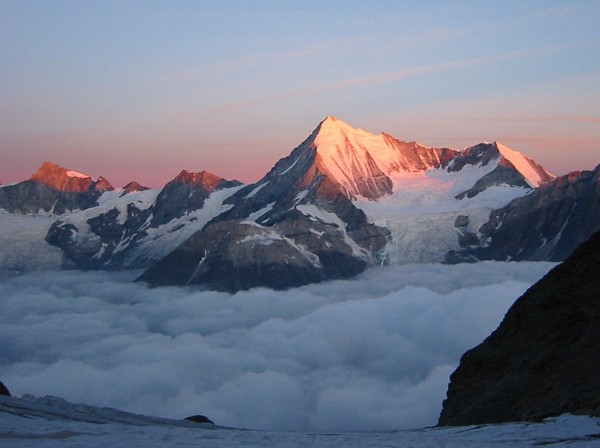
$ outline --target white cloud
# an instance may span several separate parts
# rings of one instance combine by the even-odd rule
[[[433,425],[438,417],[449,376],[464,351],[480,342],[496,327],[513,301],[553,265],[546,263],[485,263],[473,265],[415,265],[374,269],[353,280],[324,283],[282,292],[258,289],[233,295],[182,288],[157,288],[131,283],[132,273],[54,272],[29,274],[0,281],[0,336],[4,344],[0,356],[0,378],[15,394],[54,395],[73,401],[174,418],[201,413],[224,425],[264,429],[320,431],[397,429]]]

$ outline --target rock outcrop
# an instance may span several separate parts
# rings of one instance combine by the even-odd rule
[[[439,421],[442,426],[537,420],[566,413],[599,415],[600,409],[600,233],[596,233],[568,258],[527,291],[509,310],[500,326],[480,345],[464,354],[457,369],[452,375],[447,395]]]
[[[9,390],[4,384],[4,383],[0,381],[0,395],[9,396],[10,398],[11,394]]]
[[[190,421],[196,423],[206,423],[214,426],[214,422],[207,417],[203,415],[194,415],[192,416],[186,417],[185,420]]]
[[[149,190],[149,188],[142,185],[135,181],[132,181],[125,185],[122,190],[121,196],[123,196],[130,193],[138,191],[144,191]]]
[[[192,211],[200,209],[204,206],[205,201],[214,191],[241,185],[239,181],[230,181],[206,171],[202,171],[194,174],[185,170],[164,186],[157,198],[152,213],[152,219],[151,226],[156,227],[165,224]]]

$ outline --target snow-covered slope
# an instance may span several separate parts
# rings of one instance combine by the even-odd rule
[[[401,142],[386,134],[375,135],[361,129],[356,129],[335,117],[329,116],[319,125],[309,146],[315,149],[317,153],[315,164],[331,181],[342,186],[345,194],[350,198],[361,197],[376,199],[391,192],[392,178],[396,173],[417,172],[439,167],[455,155],[456,151],[445,148],[429,148],[413,142],[409,143]]]
[[[509,161],[524,177],[528,184],[532,187],[538,187],[543,184],[554,178],[554,176],[545,170],[543,167],[532,160],[524,156],[523,154],[513,150],[495,141],[496,146],[502,157]]]
[[[61,265],[63,254],[61,250],[48,244],[44,239],[55,218],[51,216],[13,214],[0,210],[0,277],[36,270],[59,269]]]
[[[70,262],[81,268],[133,268],[146,267],[162,258],[215,217],[232,206],[222,204],[224,200],[240,188],[239,182],[230,182],[206,172],[194,173],[183,171],[161,190],[149,189],[138,191],[106,191],[98,200],[98,205],[85,210],[63,215],[51,227],[46,238],[51,244],[62,248]]]
[[[461,238],[468,234],[475,234],[482,224],[488,220],[491,211],[503,206],[518,197],[525,195],[529,190],[523,187],[501,186],[494,186],[471,198],[457,199],[455,196],[465,190],[491,168],[468,167],[459,172],[448,172],[442,169],[416,173],[408,173],[394,177],[394,188],[392,194],[381,198],[377,201],[362,199],[357,200],[353,203],[365,212],[371,222],[379,226],[387,228],[391,233],[390,241],[386,247],[384,259],[386,263],[399,264],[443,262],[448,251],[459,249]],[[463,217],[460,225],[456,225],[459,216]]]
[[[28,396],[21,398],[0,397],[0,443],[3,448],[21,447],[94,447],[103,446],[120,447],[143,446],[147,448],[170,446],[170,447],[209,446],[213,448],[238,447],[273,447],[282,448],[303,446],[320,447],[337,447],[342,446],[351,448],[403,446],[419,447],[443,446],[449,448],[532,447],[546,445],[556,447],[570,446],[587,447],[597,446],[599,419],[582,416],[567,415],[542,421],[538,423],[520,423],[447,428],[431,428],[399,431],[322,434],[291,432],[252,431],[201,424],[180,420],[172,420],[133,414],[111,409],[75,404],[53,397],[38,398]]]

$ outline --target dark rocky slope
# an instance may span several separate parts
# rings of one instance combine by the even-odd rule
[[[479,235],[471,245],[464,245],[462,250],[449,252],[445,260],[450,263],[485,260],[547,261],[562,261],[571,254],[576,247],[600,229],[600,165],[592,171],[573,172],[546,183],[535,189],[527,195],[514,200],[505,207],[492,212],[488,221],[479,230]]]
[[[108,269],[149,267],[155,260],[152,256],[135,252],[145,244],[149,244],[160,237],[147,238],[149,231],[163,226],[202,208],[210,195],[216,191],[241,185],[238,181],[229,181],[205,171],[194,173],[183,170],[178,176],[164,186],[151,204],[136,199],[134,192],[144,191],[148,189],[136,183],[128,184],[121,195],[100,207],[62,217],[52,225],[46,237],[47,242],[62,249],[68,262],[79,269]],[[194,224],[191,218],[162,233],[176,232],[188,224]],[[176,247],[172,241],[163,243],[169,251]]]
[[[448,392],[439,421],[440,425],[465,425],[514,421],[532,421],[565,413],[597,415],[600,411],[600,231],[584,243],[565,261],[555,268],[517,300],[508,312],[500,326],[480,345],[464,354],[456,371],[452,374]]]

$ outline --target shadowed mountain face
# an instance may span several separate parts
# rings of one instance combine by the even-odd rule
[[[102,204],[91,210],[87,210],[63,216],[52,225],[45,239],[50,243],[61,248],[69,261],[79,268],[87,269],[147,267],[167,254],[193,233],[200,228],[216,213],[220,212],[221,201],[211,207],[218,211],[206,210],[204,214],[200,213],[211,194],[234,188],[241,184],[236,181],[228,181],[205,171],[193,173],[184,170],[160,191],[150,190],[135,183],[128,184],[121,194],[108,194],[102,198]]]
[[[236,181],[229,181],[206,171],[193,173],[183,170],[180,174],[171,181],[162,189],[157,198],[153,209],[151,226],[156,227],[169,222],[195,210],[201,209],[209,195],[217,190],[234,187],[241,184]]]
[[[541,185],[529,194],[514,200],[505,207],[492,212],[488,221],[479,230],[479,234],[472,245],[466,245],[462,250],[449,253],[447,257],[448,262],[487,260],[535,260],[561,261],[571,254],[576,247],[600,229],[600,165],[593,171],[574,172]]]
[[[464,354],[456,371],[452,374],[448,392],[439,421],[441,426],[536,420],[565,413],[597,415],[600,411],[600,233],[596,233],[561,264],[555,268],[517,300],[508,312],[500,326],[480,345]]]

